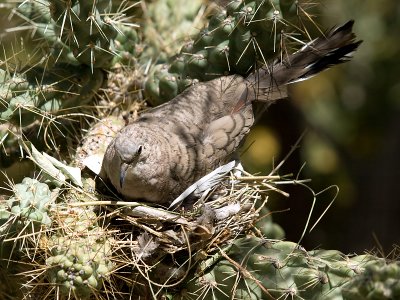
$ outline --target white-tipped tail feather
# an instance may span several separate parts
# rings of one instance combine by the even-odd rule
[[[271,101],[283,98],[286,94],[286,89],[285,85],[305,80],[333,66],[347,61],[352,58],[352,54],[358,47],[362,41],[355,41],[356,37],[352,30],[354,22],[351,20],[344,24],[331,30],[324,36],[318,38],[308,43],[298,51],[282,60],[280,59],[267,66],[261,68],[246,78],[254,87],[256,101]]]

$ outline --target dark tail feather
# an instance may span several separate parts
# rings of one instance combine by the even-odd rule
[[[272,101],[286,97],[286,89],[285,85],[295,82],[305,80],[332,66],[348,61],[352,58],[352,54],[363,41],[355,41],[356,36],[352,31],[354,21],[352,20],[339,27],[330,30],[325,36],[317,38],[306,45],[301,49],[284,60],[279,60],[268,66],[262,68],[247,78],[250,84],[254,85],[255,99],[262,101]]]
[[[314,75],[335,65],[343,63],[351,59],[354,52],[363,41],[355,41],[356,36],[351,30],[355,21],[351,20],[343,25],[332,30],[324,37],[320,37],[302,48],[301,50],[291,56],[288,62],[289,66],[298,67],[303,66],[306,72],[297,78],[293,78],[289,83],[295,81],[309,78]]]

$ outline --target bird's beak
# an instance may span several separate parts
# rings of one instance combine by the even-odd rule
[[[120,170],[120,186],[121,190],[125,179],[125,178],[128,167],[128,164],[122,163]]]

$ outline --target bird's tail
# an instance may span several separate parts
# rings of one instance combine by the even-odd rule
[[[350,60],[354,51],[358,48],[362,41],[356,41],[356,36],[352,31],[354,21],[351,20],[339,27],[332,29],[324,36],[318,38],[308,43],[298,51],[285,59],[276,61],[273,64],[262,67],[256,72],[247,77],[248,82],[253,86],[254,93],[254,99],[262,101],[272,101],[286,97],[286,85],[292,83],[305,80],[330,67]]]

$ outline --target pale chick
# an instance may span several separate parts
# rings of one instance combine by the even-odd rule
[[[334,65],[347,61],[361,42],[355,40],[355,36],[352,32],[353,20],[344,25],[332,30],[323,37],[318,38],[284,60],[275,62],[258,70],[246,78],[235,75],[222,77],[206,82],[195,84],[169,102],[143,113],[137,120],[123,128],[109,145],[105,154],[100,175],[106,182],[110,182],[126,200],[142,200],[162,204],[169,204],[189,186],[219,166],[229,161],[254,123],[252,103],[255,100],[264,102],[269,106],[273,101],[287,97],[286,85],[298,81],[304,80]]]

